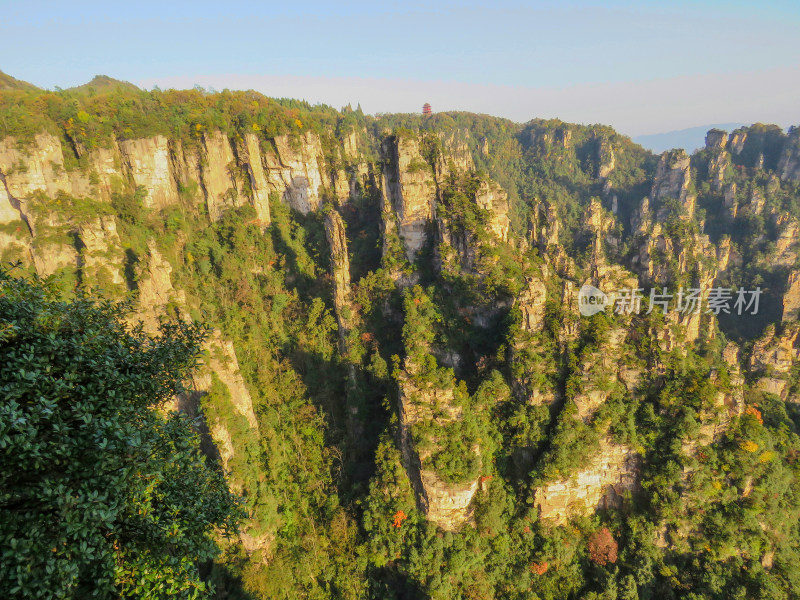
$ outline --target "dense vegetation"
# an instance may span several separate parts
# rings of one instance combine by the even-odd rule
[[[199,451],[198,436],[190,419],[177,412],[162,413],[163,405],[183,390],[182,383],[195,363],[204,328],[180,323],[165,325],[159,338],[148,338],[140,328],[131,329],[123,322],[131,306],[81,296],[64,302],[49,285],[13,277],[0,269],[0,387],[3,397],[0,415],[0,500],[1,590],[4,597],[45,598],[104,597],[164,598],[199,597],[208,589],[198,573],[198,561],[210,561],[219,554],[215,537],[235,533],[239,513],[221,472],[211,467]]]
[[[206,131],[220,129],[232,138],[253,131],[265,146],[276,135],[320,134],[329,168],[351,167],[338,149],[346,135],[357,132],[365,161],[378,172],[387,166],[379,145],[387,134],[420,140],[422,160],[409,166],[415,173],[432,173],[451,136],[464,140],[476,169],[437,180],[437,224],[412,265],[397,234],[381,227],[383,199],[374,179],[363,179],[347,204],[323,189],[324,207],[305,216],[271,196],[272,225],[264,229],[249,206],[229,209],[218,221],[208,222],[199,185],[182,189],[180,205],[145,210],[143,189],[120,184],[109,205],[82,198],[36,198],[32,206],[69,215],[69,227],[49,232],[63,241],[80,221],[100,212],[114,216],[126,257],[127,288],[134,293],[152,240],[172,267],[172,285],[186,293],[185,306],[168,306],[169,312],[207,323],[233,342],[258,423],[256,430],[238,413],[226,387],[216,378],[198,404],[206,423],[226,422],[233,446],[226,481],[242,497],[246,535],[262,541],[253,548],[219,534],[222,554],[214,559],[209,537],[192,534],[174,513],[194,506],[192,527],[229,526],[228,498],[217,476],[194,451],[197,441],[183,418],[149,410],[177,390],[200,340],[195,327],[175,324],[154,342],[125,327],[117,304],[91,301],[80,294],[91,282],[66,269],[46,284],[72,300],[62,300],[4,275],[0,300],[3,391],[0,443],[5,470],[2,501],[9,504],[22,493],[48,495],[44,512],[66,499],[46,487],[19,491],[8,443],[23,443],[16,393],[44,416],[57,412],[88,422],[75,431],[74,444],[55,447],[31,429],[22,449],[45,472],[60,460],[78,494],[62,507],[76,519],[55,523],[47,512],[19,520],[2,512],[0,586],[10,597],[46,597],[49,588],[71,597],[120,585],[131,572],[153,566],[156,575],[123,591],[142,598],[163,582],[197,592],[209,581],[220,599],[300,598],[587,599],[736,598],[789,599],[800,595],[800,441],[790,405],[746,382],[746,409],[725,419],[719,397],[738,394],[735,369],[722,357],[728,336],[750,346],[769,321],[780,320],[779,302],[791,264],[771,265],[777,231],[774,219],[743,210],[731,223],[715,218],[725,194],[710,183],[708,150],[691,158],[698,211],[689,217],[677,198],[654,203],[652,213],[660,212],[665,239],[694,253],[702,231],[716,244],[727,235],[742,258],[719,282],[764,284],[773,311],[750,323],[723,318],[694,344],[664,349],[657,338],[666,325],[657,311],[634,318],[604,313],[583,319],[561,301],[564,282],[590,279],[596,238],[584,221],[589,203],[598,197],[615,225],[601,241],[607,259],[633,269],[641,241],[632,222],[651,186],[659,159],[609,128],[536,120],[523,125],[492,117],[462,113],[378,116],[262,96],[254,92],[138,91],[113,86],[52,92],[20,89],[0,93],[0,138],[13,135],[23,146],[44,130],[60,137],[70,169],[86,169],[87,151],[123,139],[162,135],[196,146]],[[640,489],[616,510],[600,511],[558,526],[537,515],[535,490],[584,468],[602,439],[631,447],[641,462]],[[425,517],[400,442],[400,387],[450,399],[409,429],[425,467],[450,485],[479,480],[470,522],[453,532],[438,528]],[[800,219],[798,185],[774,178],[782,132],[758,125],[727,173],[744,205],[756,190],[777,213]],[[339,339],[323,215],[338,209],[346,223],[353,284],[347,339]],[[489,233],[490,213],[475,204],[477,189],[491,177],[509,193],[513,243],[500,243]],[[121,426],[120,445],[132,434],[144,436],[139,450],[98,459],[85,451],[111,425]],[[518,301],[534,278],[547,288],[541,328],[530,332]],[[565,269],[529,230],[542,227],[544,207],[552,207],[561,229],[557,245],[571,261]],[[687,267],[665,251],[653,259],[675,283],[693,283],[704,264],[692,253]],[[83,382],[89,400],[116,386],[116,403],[76,404],[56,390],[69,375]],[[629,390],[602,365],[605,355],[641,374]],[[101,495],[83,496],[82,480],[119,467],[119,476],[104,480]],[[580,403],[599,389],[606,399],[588,419],[577,418]],[[709,422],[720,426],[717,436],[691,449]],[[114,537],[130,520],[144,521],[145,531]],[[125,503],[98,506],[116,485]],[[140,460],[164,438],[173,450]],[[619,349],[610,342],[621,327],[632,332]],[[51,548],[64,539],[82,550],[77,554]],[[615,166],[607,178],[598,177],[613,150]],[[39,396],[44,380],[53,383],[55,397]],[[119,360],[143,366],[133,374],[119,369]],[[416,285],[399,285],[398,274],[414,278]],[[101,280],[110,293],[127,293]],[[155,505],[145,516],[130,511]]]

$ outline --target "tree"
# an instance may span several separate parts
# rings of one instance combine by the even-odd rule
[[[590,535],[588,542],[589,556],[592,561],[598,565],[603,566],[609,563],[615,563],[617,559],[618,545],[610,531],[606,526]]]
[[[199,437],[191,420],[184,415],[163,410],[163,405],[181,391],[181,383],[195,364],[206,327],[179,322],[163,326],[159,335],[152,337],[125,322],[131,306],[81,294],[71,300],[61,300],[47,281],[16,278],[0,268],[0,586],[0,596],[7,598],[199,598],[209,591],[198,574],[198,561],[208,561],[218,553],[214,535],[234,533],[240,510],[221,473],[210,466],[199,452]]]

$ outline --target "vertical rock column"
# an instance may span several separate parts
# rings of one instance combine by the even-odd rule
[[[259,141],[256,135],[249,133],[244,136],[243,140],[236,145],[237,158],[244,173],[248,178],[251,192],[251,200],[256,212],[257,218],[262,225],[267,227],[271,222],[271,217],[269,201],[269,184],[263,167]]]
[[[412,138],[393,136],[386,139],[383,145],[383,153],[388,165],[384,173],[384,191],[396,216],[397,230],[402,241],[408,260],[413,262],[426,240],[427,229],[435,214],[436,186],[432,171],[421,155],[418,141]]]
[[[340,354],[345,358],[349,357],[348,336],[353,326],[354,318],[351,299],[350,274],[350,268],[346,234],[343,221],[339,213],[332,209],[325,216],[325,231],[330,250],[331,260],[331,273],[333,280],[333,296],[335,313],[338,327]],[[363,429],[359,414],[359,405],[357,401],[357,397],[354,393],[357,388],[357,376],[355,364],[348,361],[348,390],[347,427],[349,434],[353,440],[359,440],[363,433]]]
[[[334,306],[338,325],[341,352],[346,354],[346,339],[351,327],[352,309],[350,298],[350,269],[346,235],[342,219],[338,212],[332,210],[325,216],[325,230],[331,256],[331,272],[334,286],[333,293]]]
[[[429,447],[422,448],[414,444],[412,429],[432,420],[442,425],[463,418],[462,410],[455,406],[453,389],[426,384],[421,385],[419,367],[407,357],[404,372],[398,382],[400,435],[401,449],[405,465],[418,499],[420,507],[428,520],[445,530],[453,531],[472,518],[471,502],[478,488],[478,478],[456,483],[446,481],[436,472],[431,463],[432,455],[439,449],[437,440]],[[476,447],[471,450],[480,456],[480,449]]]

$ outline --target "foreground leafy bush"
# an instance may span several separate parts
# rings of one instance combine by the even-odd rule
[[[181,389],[181,382],[194,365],[206,328],[181,322],[164,326],[159,336],[152,338],[125,323],[127,305],[83,296],[67,301],[58,299],[46,283],[13,278],[0,269],[0,556],[0,595],[4,598],[179,598],[201,598],[207,590],[198,573],[197,562],[212,559],[217,553],[213,532],[233,532],[238,509],[221,474],[212,469],[198,451],[199,440],[191,421],[186,416],[159,409]]]

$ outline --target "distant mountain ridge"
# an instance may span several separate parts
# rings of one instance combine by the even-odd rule
[[[126,91],[139,91],[142,89],[132,83],[126,81],[115,79],[106,75],[97,75],[90,81],[81,85],[67,88],[67,91],[83,93],[104,93],[118,89],[122,89]],[[37,90],[42,89],[37,86],[26,81],[20,80],[13,77],[0,70],[0,91],[21,90]]]
[[[658,153],[677,148],[683,148],[689,153],[704,146],[706,133],[710,130],[715,128],[730,131],[750,124],[742,123],[723,123],[706,125],[661,133],[636,136],[632,137],[633,141],[653,152]]]
[[[69,88],[68,91],[83,92],[88,92],[102,93],[112,91],[121,88],[127,91],[140,91],[139,87],[129,82],[112,78],[105,75],[96,75],[92,80],[85,84]]]

